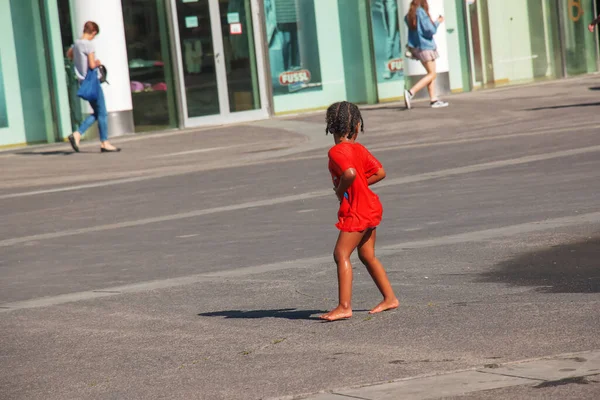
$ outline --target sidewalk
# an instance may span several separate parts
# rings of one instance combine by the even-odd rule
[[[331,136],[326,136],[324,130],[324,111],[233,125],[138,135],[114,138],[113,142],[124,149],[122,153],[101,155],[97,140],[82,142],[82,153],[74,153],[67,142],[0,151],[0,168],[4,173],[0,188],[0,195],[29,188],[40,189],[54,185],[72,185],[132,179],[149,179],[159,176],[171,176],[227,167],[245,165],[291,155],[326,156],[326,149],[332,145]],[[401,138],[404,145],[414,145],[447,141],[449,132],[454,131],[451,142],[466,140],[484,135],[492,139],[498,134],[528,132],[534,135],[539,133],[538,120],[554,121],[555,126],[563,126],[566,131],[578,126],[590,125],[591,106],[597,105],[596,76],[590,75],[583,77],[543,83],[460,94],[449,97],[450,107],[438,110],[430,110],[425,103],[416,103],[414,109],[407,113],[401,103],[381,104],[361,107],[365,121],[365,131],[360,140],[370,146],[379,136],[383,145],[390,134]],[[571,116],[570,122],[564,121],[566,112]],[[523,98],[531,99],[531,104],[522,102]]]
[[[365,400],[430,399],[445,398],[467,394],[482,394],[478,392],[518,387],[521,392],[529,390],[533,391],[573,384],[583,385],[593,383],[591,396],[586,398],[597,398],[600,388],[597,377],[600,373],[600,350],[560,355],[541,359],[507,363],[502,365],[491,363],[478,368],[447,373],[437,375],[408,378],[391,382],[347,389],[335,390],[328,393],[322,393],[310,396],[290,396],[278,400],[300,399],[309,400],[342,400],[351,398]],[[532,394],[521,393],[514,398],[532,398]],[[513,398],[514,397],[506,395],[493,398]],[[558,398],[568,398],[561,393]],[[550,398],[547,392],[543,398]]]

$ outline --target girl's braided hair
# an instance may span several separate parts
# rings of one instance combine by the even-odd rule
[[[359,122],[360,123],[362,132],[364,132],[364,123],[359,109],[355,104],[345,101],[332,104],[327,110],[326,117],[326,134],[331,133],[335,135],[347,136],[350,140],[355,134],[355,128]]]

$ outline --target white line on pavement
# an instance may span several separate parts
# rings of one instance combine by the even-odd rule
[[[323,190],[306,193],[225,206],[197,210],[188,212],[141,219],[110,224],[74,229],[7,239],[0,241],[0,248],[34,241],[38,241],[110,230],[141,226],[149,224],[192,218],[213,214],[275,205],[304,200],[308,200],[322,197],[331,196],[331,190]],[[600,146],[593,146],[589,147],[543,154],[460,167],[386,180],[378,184],[380,188],[425,181],[434,179],[483,171],[510,166],[520,165],[534,162],[578,155],[600,151]]]
[[[473,143],[491,141],[530,136],[547,135],[565,132],[569,132],[575,129],[584,130],[598,128],[585,125],[587,126],[562,128],[551,130],[547,129],[534,131],[525,133],[514,133],[510,134],[467,138],[418,143],[407,143],[384,147],[373,146],[370,150],[380,152],[407,149]],[[37,195],[79,190],[116,185],[120,184],[137,182],[174,176],[197,172],[205,170],[204,166],[199,168],[188,168],[184,171],[177,171],[157,173],[141,176],[129,178],[104,181],[95,183],[75,185],[34,191],[13,193],[0,195],[0,200]],[[273,159],[267,159],[246,161],[232,166],[261,164],[262,163],[305,160],[323,158],[327,155],[313,155],[292,157],[282,161],[281,157],[289,156],[294,154],[326,147],[328,145],[320,145],[316,144],[312,147],[301,146],[296,149],[291,149],[282,154],[276,152]],[[169,155],[177,155],[183,153],[173,153]]]
[[[0,195],[0,200],[14,198],[38,195],[43,194],[56,193],[61,192],[72,191],[91,188],[103,187],[120,184],[137,182],[151,179],[155,178],[154,174],[149,176],[135,177],[130,178],[118,179],[93,183],[70,186],[50,189],[16,193],[8,194],[4,195]]]
[[[150,290],[162,289],[193,284],[221,278],[241,277],[281,270],[316,267],[332,261],[332,256],[325,256],[306,258],[288,261],[199,274],[167,279],[136,283],[120,286],[34,299],[10,303],[0,304],[0,313],[21,309],[45,307],[115,295],[131,293],[137,293]],[[408,248],[425,248],[471,242],[471,243],[482,242],[494,239],[528,233],[577,225],[600,223],[600,212],[591,213],[520,224],[503,227],[470,232],[384,246],[377,252],[381,256],[389,256],[397,254]]]
[[[225,146],[209,148],[198,149],[186,151],[171,153],[158,155],[151,158],[160,158],[177,156],[204,153],[221,150],[235,148],[235,147],[248,146],[246,145],[234,145],[232,146]]]
[[[202,153],[220,150],[227,148],[225,147],[214,147],[212,148],[208,148],[198,149],[180,152],[164,154],[158,155],[151,158],[160,158],[191,154]]]

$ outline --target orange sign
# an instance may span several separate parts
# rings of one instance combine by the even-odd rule
[[[398,72],[403,70],[403,59],[401,58],[396,58],[398,59],[393,59],[388,61],[387,68],[390,72]]]
[[[568,8],[569,18],[574,22],[578,22],[581,18],[583,16],[584,12],[583,8],[581,4],[581,0],[568,0]]]
[[[282,86],[291,85],[301,83],[307,83],[311,80],[311,76],[310,71],[305,69],[301,70],[284,72],[279,76],[279,81]]]

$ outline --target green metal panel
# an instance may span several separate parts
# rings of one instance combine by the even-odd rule
[[[6,96],[4,104],[6,115],[2,118],[6,121],[0,127],[0,146],[25,143],[25,130],[23,122],[22,106],[17,62],[12,25],[12,19],[10,3],[6,1],[0,1],[0,25],[5,29],[0,36],[0,72],[2,76],[1,88]]]
[[[464,1],[460,0],[455,0],[456,4],[456,8],[458,15],[457,33],[459,37],[459,44],[461,64],[461,69],[463,85],[463,91],[465,92],[472,91],[472,83],[469,58],[468,37],[466,22],[466,15],[464,5]]]
[[[21,96],[26,138],[26,143],[54,142],[54,128],[51,103],[46,54],[39,4],[37,0],[10,0],[15,47],[17,59]]]
[[[371,104],[377,101],[376,81],[372,63],[369,32],[370,28],[368,20],[369,16],[366,0],[338,0],[338,7],[343,56],[344,73],[347,97],[347,101],[358,103],[367,103]]]
[[[70,134],[72,129],[71,122],[67,78],[65,70],[65,63],[64,46],[69,45],[62,43],[57,1],[55,0],[43,0],[45,3],[45,15],[49,47],[48,52],[50,56],[51,70],[53,86],[52,90],[55,104],[55,109],[59,139],[64,139]]]

